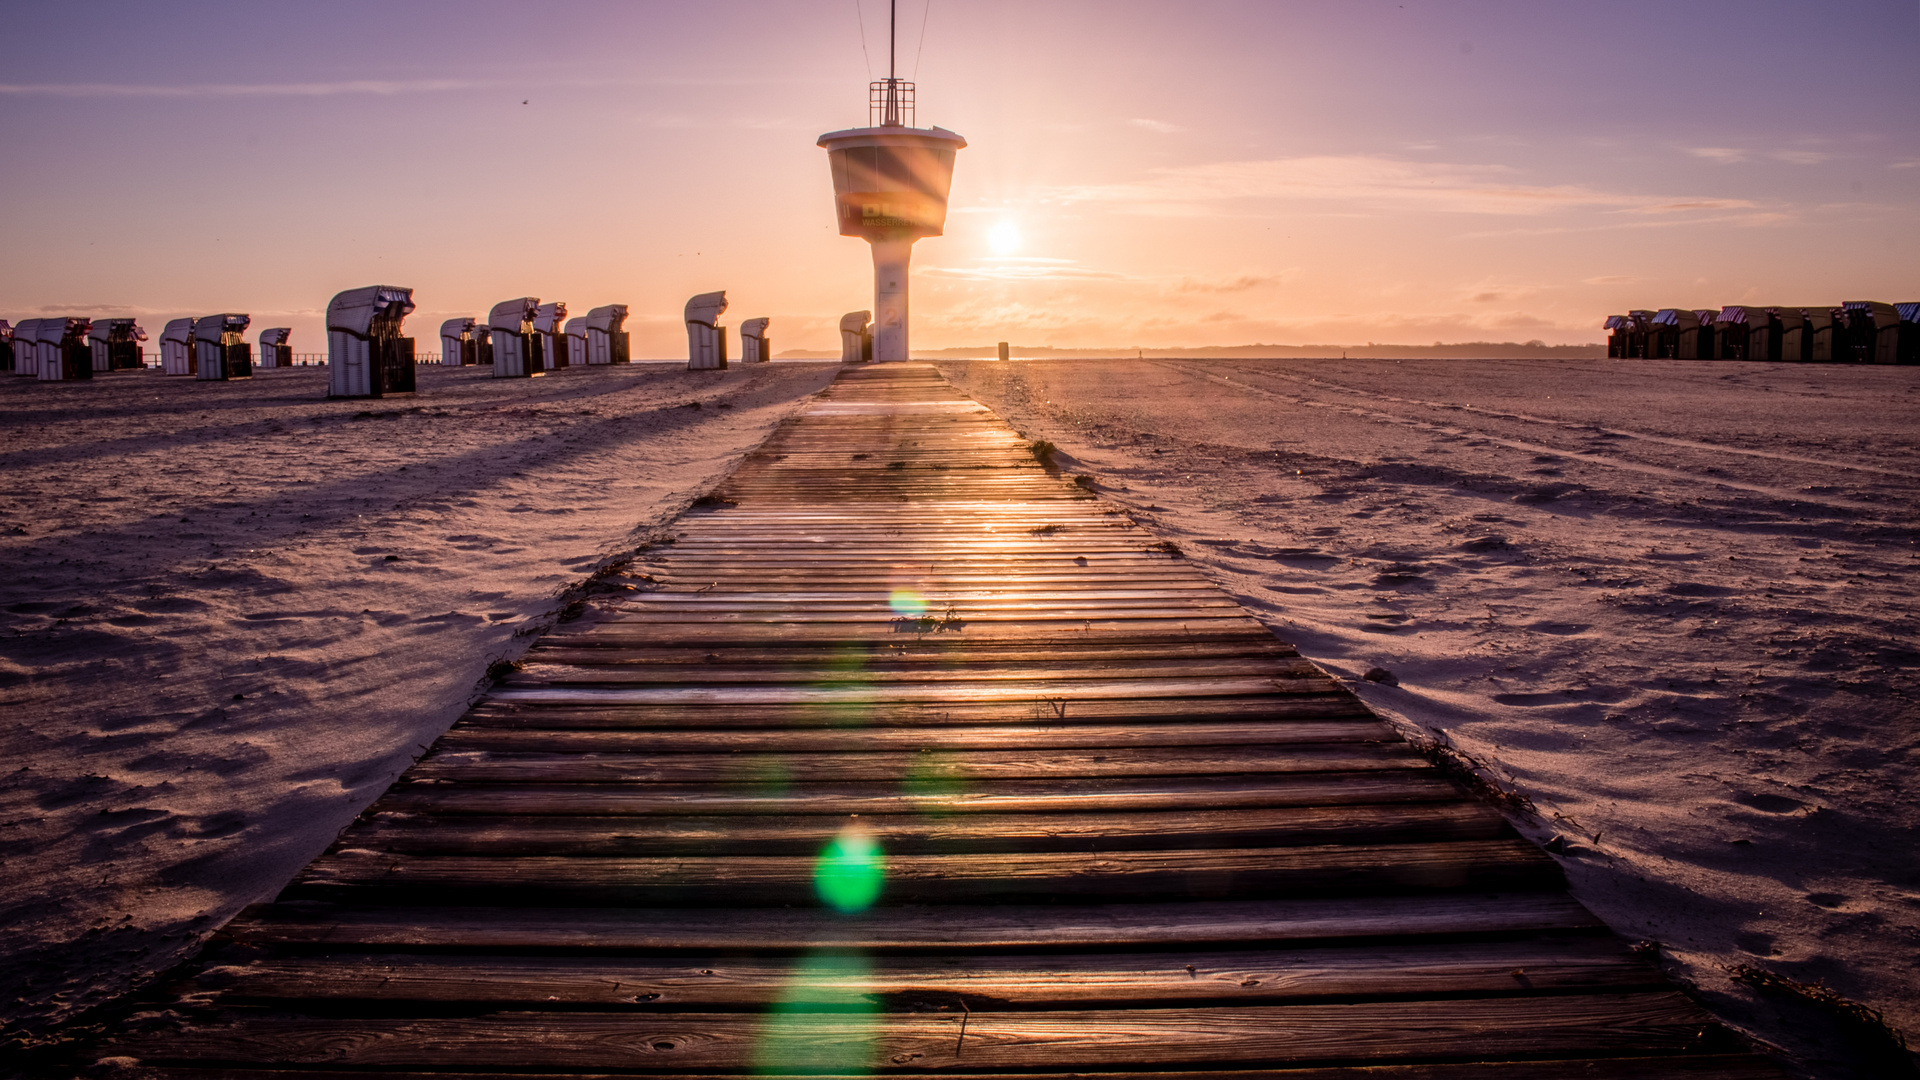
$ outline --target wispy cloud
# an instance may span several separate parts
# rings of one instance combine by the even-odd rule
[[[1690,155],[1720,164],[1735,164],[1747,161],[1749,156],[1747,152],[1741,149],[1724,147],[1693,147],[1685,149]]]
[[[1298,268],[1291,268],[1278,274],[1248,274],[1221,281],[1203,281],[1186,278],[1182,279],[1174,287],[1176,292],[1189,293],[1222,294],[1240,293],[1267,286],[1279,284],[1298,276]]]
[[[471,80],[443,79],[417,79],[413,80],[353,80],[326,82],[162,85],[154,84],[80,83],[0,83],[0,95],[100,98],[292,97],[319,97],[345,95],[387,95],[472,89],[492,84]]]
[[[1538,185],[1519,182],[1515,170],[1505,166],[1429,163],[1368,156],[1319,156],[1276,160],[1229,162],[1155,170],[1146,180],[1058,189],[1051,197],[1060,202],[1098,202],[1121,205],[1134,212],[1170,216],[1191,216],[1214,213],[1221,204],[1239,200],[1308,200],[1486,215],[1537,215],[1582,209],[1651,215],[1752,210],[1756,204],[1740,199],[1632,194],[1606,191],[1582,185]]]
[[[1116,272],[1093,270],[1066,260],[1028,258],[996,260],[974,267],[947,267],[931,266],[915,271],[917,275],[960,280],[977,281],[1121,280],[1128,276]]]
[[[1131,125],[1147,130],[1162,134],[1171,134],[1184,130],[1179,126],[1168,122],[1146,118],[1133,118],[1126,121]]]
[[[1823,152],[1803,150],[1783,150],[1772,151],[1769,156],[1775,159],[1786,163],[1798,165],[1813,165],[1822,163],[1830,159],[1832,155]]]
[[[1604,275],[1582,279],[1582,284],[1593,285],[1623,285],[1636,284],[1644,280],[1638,277],[1617,275]]]

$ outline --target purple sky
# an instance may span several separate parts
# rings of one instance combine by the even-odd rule
[[[1598,339],[1601,316],[1631,307],[1920,300],[1920,2],[1802,3],[994,2],[901,0],[901,71],[921,84],[919,120],[964,134],[947,237],[922,241],[915,255],[914,343],[1096,346]],[[259,327],[294,325],[296,351],[320,352],[320,312],[334,291],[375,282],[413,286],[420,309],[409,325],[427,351],[439,320],[516,296],[632,306],[637,355],[681,355],[680,306],[691,293],[727,288],[731,320],[770,314],[776,348],[832,348],[837,316],[871,301],[866,245],[836,235],[820,132],[864,124],[864,82],[887,63],[883,3],[249,3],[5,3],[0,138],[5,149],[0,316],[138,314],[152,332],[174,315],[245,310]]]

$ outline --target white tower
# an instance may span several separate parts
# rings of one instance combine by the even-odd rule
[[[913,128],[914,84],[893,77],[891,46],[889,78],[869,84],[870,126],[822,134],[817,144],[829,151],[840,234],[865,238],[871,245],[875,271],[872,359],[877,362],[908,360],[908,275],[912,244],[921,237],[943,235],[955,152],[968,144],[961,136],[937,127]]]

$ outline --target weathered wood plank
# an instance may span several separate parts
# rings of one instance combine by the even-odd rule
[[[1239,747],[1314,744],[1400,742],[1390,727],[1379,721],[1295,721],[1228,723],[1183,722],[1131,725],[1079,724],[921,727],[701,729],[694,726],[616,731],[516,728],[461,728],[450,732],[436,745],[440,751],[575,753],[701,752],[710,753],[806,753],[852,751],[911,751],[919,753],[968,750],[1028,751],[1072,748]]]
[[[1145,1070],[1116,1072],[1074,1070],[1072,1080],[1783,1080],[1784,1074],[1767,1059],[1751,1054],[1694,1054],[1683,1056],[1532,1059],[1457,1063],[1429,1063],[1320,1068],[1209,1069],[1202,1071]],[[208,1080],[366,1080],[364,1071],[240,1069],[198,1065],[179,1068],[143,1067],[130,1075]],[[380,1075],[398,1080],[536,1080],[552,1073],[439,1071],[429,1073],[383,1069]],[[801,1075],[772,1072],[750,1074],[653,1072],[646,1075],[662,1080],[715,1080],[732,1075],[757,1077],[761,1080],[803,1080]],[[944,1070],[939,1074],[949,1080],[1032,1080],[1033,1073],[986,1073],[967,1070]],[[590,1072],[567,1072],[574,1080],[627,1080],[636,1074]],[[804,1080],[861,1080],[873,1074],[864,1071],[856,1074],[807,1073]]]
[[[882,906],[851,917],[817,908],[767,908],[743,919],[737,911],[696,908],[393,907],[376,904],[261,904],[248,907],[223,932],[241,944],[349,949],[536,950],[555,952],[798,952],[814,949],[862,950],[871,953],[1153,948],[1211,945],[1287,945],[1308,942],[1602,932],[1605,925],[1562,891],[1224,901],[1027,906],[1011,904],[973,907],[957,920],[951,906]]]
[[[550,816],[773,814],[822,815],[915,814],[933,816],[975,813],[1106,813],[1450,802],[1465,797],[1460,787],[1434,770],[1384,770],[1358,773],[1291,774],[1263,777],[1168,777],[1023,780],[977,780],[929,775],[910,785],[893,780],[863,783],[771,782],[621,785],[405,783],[390,790],[373,807],[374,812]]]
[[[1054,750],[1013,755],[997,751],[954,750],[937,753],[840,751],[830,753],[680,754],[502,753],[437,750],[409,770],[407,777],[415,781],[450,781],[470,783],[576,783],[631,784],[708,782],[777,784],[835,781],[887,781],[949,786],[990,779],[1263,774],[1389,770],[1431,770],[1431,765],[1404,744],[1335,744],[1328,746],[1158,748],[1103,752]]]
[[[844,658],[838,665],[767,664],[733,665],[721,660],[681,666],[650,665],[643,667],[613,663],[562,664],[531,655],[505,684],[511,686],[591,683],[625,685],[706,683],[724,685],[765,684],[848,683],[874,686],[1049,682],[1076,683],[1147,679],[1211,680],[1242,679],[1287,679],[1287,689],[1334,689],[1332,684],[1282,662],[1259,660],[1232,662],[1185,661],[1181,662],[1063,666],[974,664],[962,669],[918,665],[902,670],[863,665],[857,657]],[[1276,688],[1270,683],[1253,692],[1265,692]]]
[[[568,856],[625,856],[655,854],[816,854],[845,825],[855,820],[890,854],[987,852],[1112,851],[1180,846],[1196,849],[1392,843],[1506,838],[1513,834],[1503,818],[1480,804],[1461,802],[1441,805],[1418,804],[1110,813],[974,814],[940,817],[918,814],[823,816],[781,812],[765,815],[624,817],[380,814],[355,830],[354,844],[370,850],[409,855]]]
[[[1167,699],[1285,693],[1305,681],[1311,690],[1314,681],[1262,675],[1200,679],[1174,678],[1020,680],[887,685],[826,686],[816,685],[770,686],[675,686],[499,688],[489,695],[494,701],[558,704],[826,704],[880,702],[1074,701],[1097,698]]]
[[[679,721],[692,728],[829,726],[935,726],[998,723],[1163,722],[1234,718],[1301,721],[1368,718],[1372,716],[1344,689],[1318,689],[1308,685],[1305,692],[1235,697],[1164,699],[1064,699],[1036,697],[1027,700],[972,702],[884,702],[832,703],[604,705],[568,703],[534,703],[484,700],[463,719],[460,726],[502,726],[626,728],[657,728]]]
[[[1521,839],[1424,843],[1198,850],[1137,850],[1109,853],[1051,852],[1041,854],[883,855],[874,862],[883,880],[880,903],[946,903],[1070,897],[1205,898],[1274,897],[1431,891],[1546,889],[1563,885],[1558,865]],[[297,874],[284,896],[335,899],[366,890],[438,894],[438,902],[482,902],[481,897],[500,896],[507,903],[522,895],[587,902],[748,906],[816,903],[816,857],[759,855],[621,857],[473,856],[424,857],[340,846]]]
[[[928,1011],[934,1009],[1056,1008],[1095,1005],[1251,1004],[1309,999],[1514,995],[1547,991],[1664,988],[1664,976],[1608,938],[1570,937],[1506,941],[1258,951],[1044,955],[969,954],[846,959],[842,964],[809,964],[804,957],[768,958],[713,955],[673,959],[581,957],[451,957],[362,954],[275,958],[209,968],[194,980],[203,989],[220,991],[228,1000],[451,1002],[553,1008],[553,1004],[731,1009],[768,1007],[785,1002],[870,1004],[883,1011]]]
[[[475,1018],[289,1020],[255,1016],[194,1029],[130,1047],[151,1061],[266,1061],[363,1068],[466,1067],[477,1058],[507,1069],[536,1067],[719,1070],[804,1062],[843,1068],[918,1071],[953,1068],[1070,1070],[1085,1067],[1446,1059],[1661,1051],[1678,1054],[1731,1049],[1731,1038],[1680,994],[1652,993],[1284,1006],[971,1013],[963,1037],[957,1014],[780,1013],[775,1020],[735,1013],[507,1013]]]

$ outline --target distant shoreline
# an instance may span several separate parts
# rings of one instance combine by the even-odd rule
[[[1535,342],[1467,342],[1426,345],[1369,344],[1360,346],[1314,345],[1294,346],[1261,344],[1183,348],[1067,348],[1009,345],[1010,355],[1023,358],[1078,359],[1152,358],[1158,359],[1301,359],[1324,358],[1379,359],[1606,359],[1605,343],[1551,346]],[[913,351],[915,359],[986,359],[998,356],[997,345]],[[794,349],[776,353],[777,359],[838,359],[839,351]]]

